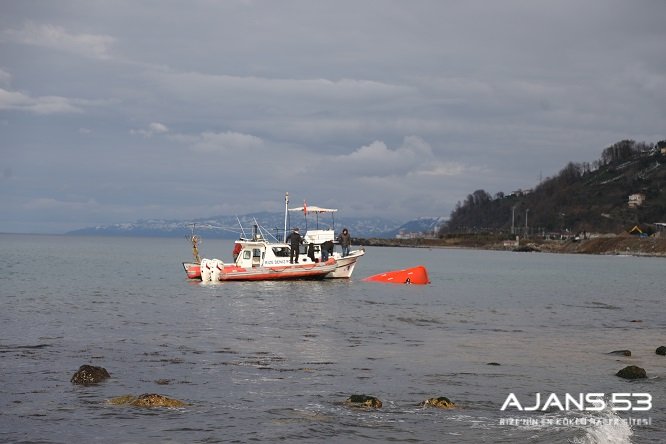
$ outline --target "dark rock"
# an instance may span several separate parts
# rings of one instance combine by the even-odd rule
[[[656,349],[655,353],[659,355],[666,356],[666,346],[661,346]]]
[[[629,350],[616,350],[614,351],[608,353],[608,354],[626,356],[631,356],[631,351]]]
[[[110,375],[107,370],[102,367],[87,365],[82,365],[76,373],[72,376],[71,381],[72,383],[86,386],[96,384],[101,382],[106,379],[110,378]]]
[[[431,398],[427,399],[418,405],[423,407],[427,407],[427,406],[445,409],[450,409],[455,407],[455,403],[454,403],[447,398],[442,396],[437,398]]]
[[[136,407],[144,407],[148,408],[155,407],[166,407],[171,408],[188,406],[188,404],[176,399],[169,398],[165,396],[157,394],[143,394],[135,398],[133,395],[126,395],[114,398],[113,398],[108,402],[115,405],[128,405]]]
[[[494,366],[499,366],[502,364],[495,362],[490,362],[485,365]]]
[[[350,396],[346,401],[346,403],[352,406],[359,407],[382,408],[382,404],[381,400],[373,396],[362,394],[360,395],[356,394]]]
[[[616,375],[625,379],[640,379],[647,378],[646,370],[635,365],[631,365],[624,368],[617,372]]]

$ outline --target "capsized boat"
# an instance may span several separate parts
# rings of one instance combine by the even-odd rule
[[[391,271],[367,277],[362,280],[365,281],[371,281],[384,283],[401,284],[415,284],[424,285],[430,283],[427,271],[425,267],[420,265],[412,268]]]

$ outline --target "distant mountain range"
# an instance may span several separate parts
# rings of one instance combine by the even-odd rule
[[[187,220],[167,220],[155,219],[141,220],[131,223],[114,224],[83,228],[65,233],[69,235],[130,236],[157,237],[175,237],[190,234],[193,227],[196,233],[204,237],[212,238],[236,239],[242,234],[240,226],[244,229],[245,235],[249,236],[255,223],[275,235],[281,235],[284,227],[284,213],[259,212],[240,216],[219,216]],[[393,238],[400,233],[423,233],[430,234],[437,231],[446,220],[442,216],[432,218],[421,218],[404,223],[384,218],[335,218],[335,228],[337,233],[344,227],[348,228],[353,237],[370,238]],[[290,227],[298,226],[301,230],[317,228],[317,215],[308,215],[307,224],[301,213],[295,215],[290,213]],[[326,229],[332,227],[333,221],[329,214],[321,214],[319,218],[319,228]]]

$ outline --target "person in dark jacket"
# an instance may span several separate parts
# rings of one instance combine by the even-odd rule
[[[341,233],[338,237],[338,242],[340,243],[342,250],[342,257],[345,257],[349,255],[350,245],[351,247],[351,237],[347,229],[348,228],[344,228]]]
[[[328,257],[333,255],[333,253],[334,245],[332,241],[329,240],[324,242],[321,245],[321,262],[325,262],[330,258]]]
[[[300,252],[300,246],[303,242],[302,238],[299,233],[299,228],[296,227],[287,237],[287,242],[290,243],[291,248],[290,259],[290,263],[294,264],[294,256],[295,258],[295,262],[298,263],[299,256]]]
[[[310,242],[308,245],[307,254],[311,261],[314,262],[315,262],[315,248],[314,243]]]

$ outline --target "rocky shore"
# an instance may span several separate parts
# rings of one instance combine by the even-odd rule
[[[354,245],[372,246],[411,247],[434,248],[468,248],[493,250],[583,254],[649,256],[666,257],[666,236],[654,237],[641,237],[622,234],[618,235],[606,235],[577,240],[551,240],[538,237],[521,238],[518,242],[494,235],[474,234],[476,235],[451,235],[441,238],[387,239],[372,238],[368,239],[354,239]]]

